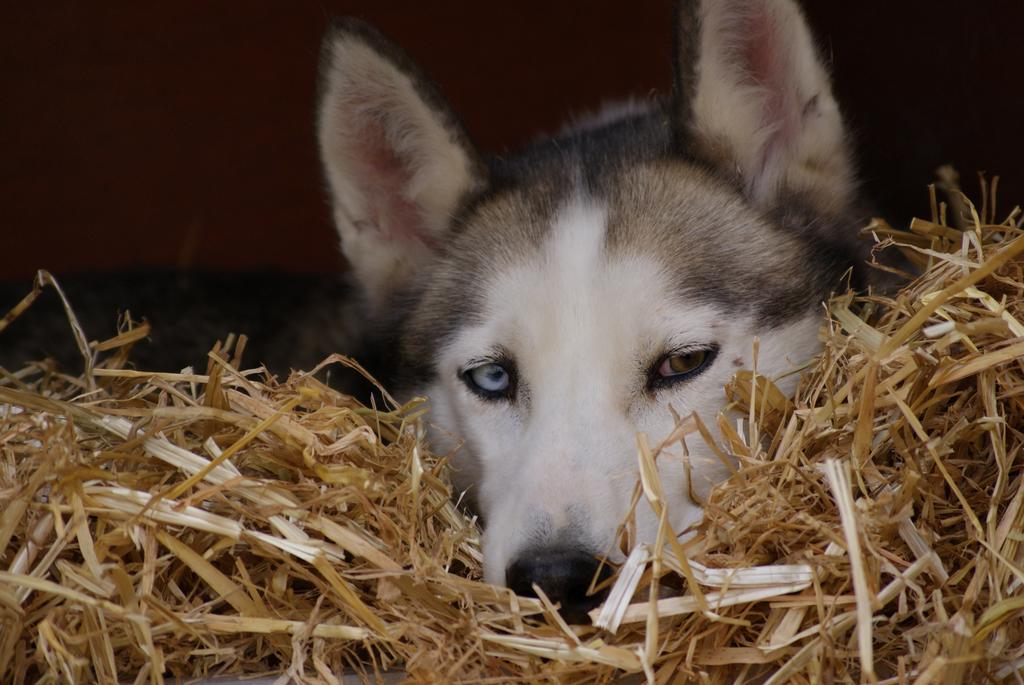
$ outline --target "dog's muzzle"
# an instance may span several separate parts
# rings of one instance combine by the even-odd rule
[[[596,585],[611,575],[611,569],[605,564],[602,568],[596,555],[577,549],[555,548],[527,549],[506,568],[506,585],[520,596],[536,596],[532,585],[537,584],[552,602],[560,605],[561,614],[569,623],[590,624],[588,612],[599,604],[605,594],[604,590],[588,596],[587,592],[600,567],[600,576],[594,584]]]

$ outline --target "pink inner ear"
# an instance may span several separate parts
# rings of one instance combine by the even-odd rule
[[[783,43],[784,37],[765,2],[755,2],[738,26],[739,33],[734,37],[739,47],[737,57],[749,82],[761,89],[761,123],[772,131],[766,146],[772,148],[793,139],[797,135],[802,108],[799,99],[795,74],[790,71],[796,66],[789,64],[787,48]]]
[[[745,26],[746,32],[743,55],[745,65],[752,79],[761,85],[768,87],[773,85],[779,69],[778,64],[779,58],[773,21],[767,12],[763,11],[750,16]]]
[[[405,159],[393,148],[388,140],[385,125],[373,108],[357,102],[349,102],[353,115],[346,118],[355,124],[349,139],[351,157],[356,173],[355,181],[368,204],[369,218],[385,239],[401,241],[416,240],[429,245],[432,241],[420,207],[406,196],[413,174],[411,160]]]

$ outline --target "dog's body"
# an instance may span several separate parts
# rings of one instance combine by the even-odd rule
[[[484,548],[486,579],[528,593],[535,582],[570,609],[586,608],[585,590],[603,553],[619,553],[615,533],[629,509],[637,473],[635,434],[664,438],[675,425],[670,406],[681,416],[697,412],[710,425],[725,403],[722,387],[737,369],[753,366],[752,341],[760,339],[757,369],[791,391],[798,367],[816,352],[823,301],[858,260],[851,206],[856,194],[841,119],[804,20],[792,0],[708,0],[683,3],[677,17],[676,81],[672,97],[593,118],[510,159],[484,160],[475,151],[452,112],[407,57],[364,24],[341,22],[325,40],[319,125],[321,151],[341,240],[382,336],[396,344],[389,370],[403,392],[429,397],[434,448],[455,450],[456,484],[467,491],[485,521]],[[667,452],[657,462],[676,533],[699,521],[701,499],[729,470],[700,440],[688,442],[688,455]],[[637,508],[636,540],[653,541],[657,523],[647,507]]]

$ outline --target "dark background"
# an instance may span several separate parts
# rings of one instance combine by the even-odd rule
[[[597,107],[605,99],[667,90],[670,70],[670,0],[569,2],[449,0],[398,2],[341,1],[158,3],[115,2],[7,3],[0,29],[0,279],[27,279],[40,266],[61,274],[154,266],[225,271],[271,268],[297,272],[330,272],[341,268],[321,186],[312,125],[318,44],[330,16],[349,14],[368,19],[406,48],[442,87],[484,152],[500,153],[558,126],[570,111]],[[954,163],[973,192],[978,169],[1001,174],[1002,206],[1024,201],[1020,31],[1024,21],[1024,1],[821,2],[804,3],[835,75],[837,94],[855,136],[868,192],[895,223],[927,208],[925,187],[939,163]]]

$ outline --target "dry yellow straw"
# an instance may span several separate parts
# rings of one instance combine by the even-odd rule
[[[568,626],[548,599],[521,598],[481,581],[479,533],[475,520],[453,504],[445,455],[432,455],[422,442],[423,402],[367,408],[302,372],[280,382],[255,370],[240,371],[234,342],[216,347],[208,373],[123,369],[123,351],[149,329],[132,327],[103,342],[89,342],[64,298],[86,367],[81,379],[46,372],[37,365],[0,376],[0,683],[163,682],[212,676],[302,673],[309,683],[334,683],[351,671],[371,682],[385,670],[405,671],[413,682],[614,682],[625,674],[654,683],[816,682],[949,683],[1024,681],[1024,246],[1018,209],[997,225],[991,184],[981,212],[962,200],[965,231],[948,224],[936,199],[934,216],[902,232],[878,220],[869,227],[928,270],[892,296],[841,294],[830,305],[822,352],[790,399],[755,369],[740,370],[725,392],[735,421],[694,415],[680,419],[673,435],[637,439],[636,506],[651,506],[660,519],[659,539],[631,550],[592,626]],[[706,501],[704,523],[682,544],[668,526],[669,509],[680,494],[664,491],[657,465],[676,458],[684,440],[708,440],[717,458],[740,467]],[[60,287],[42,272],[34,289],[0,324],[33,315],[31,304],[43,286]],[[335,355],[325,365],[357,363]]]

